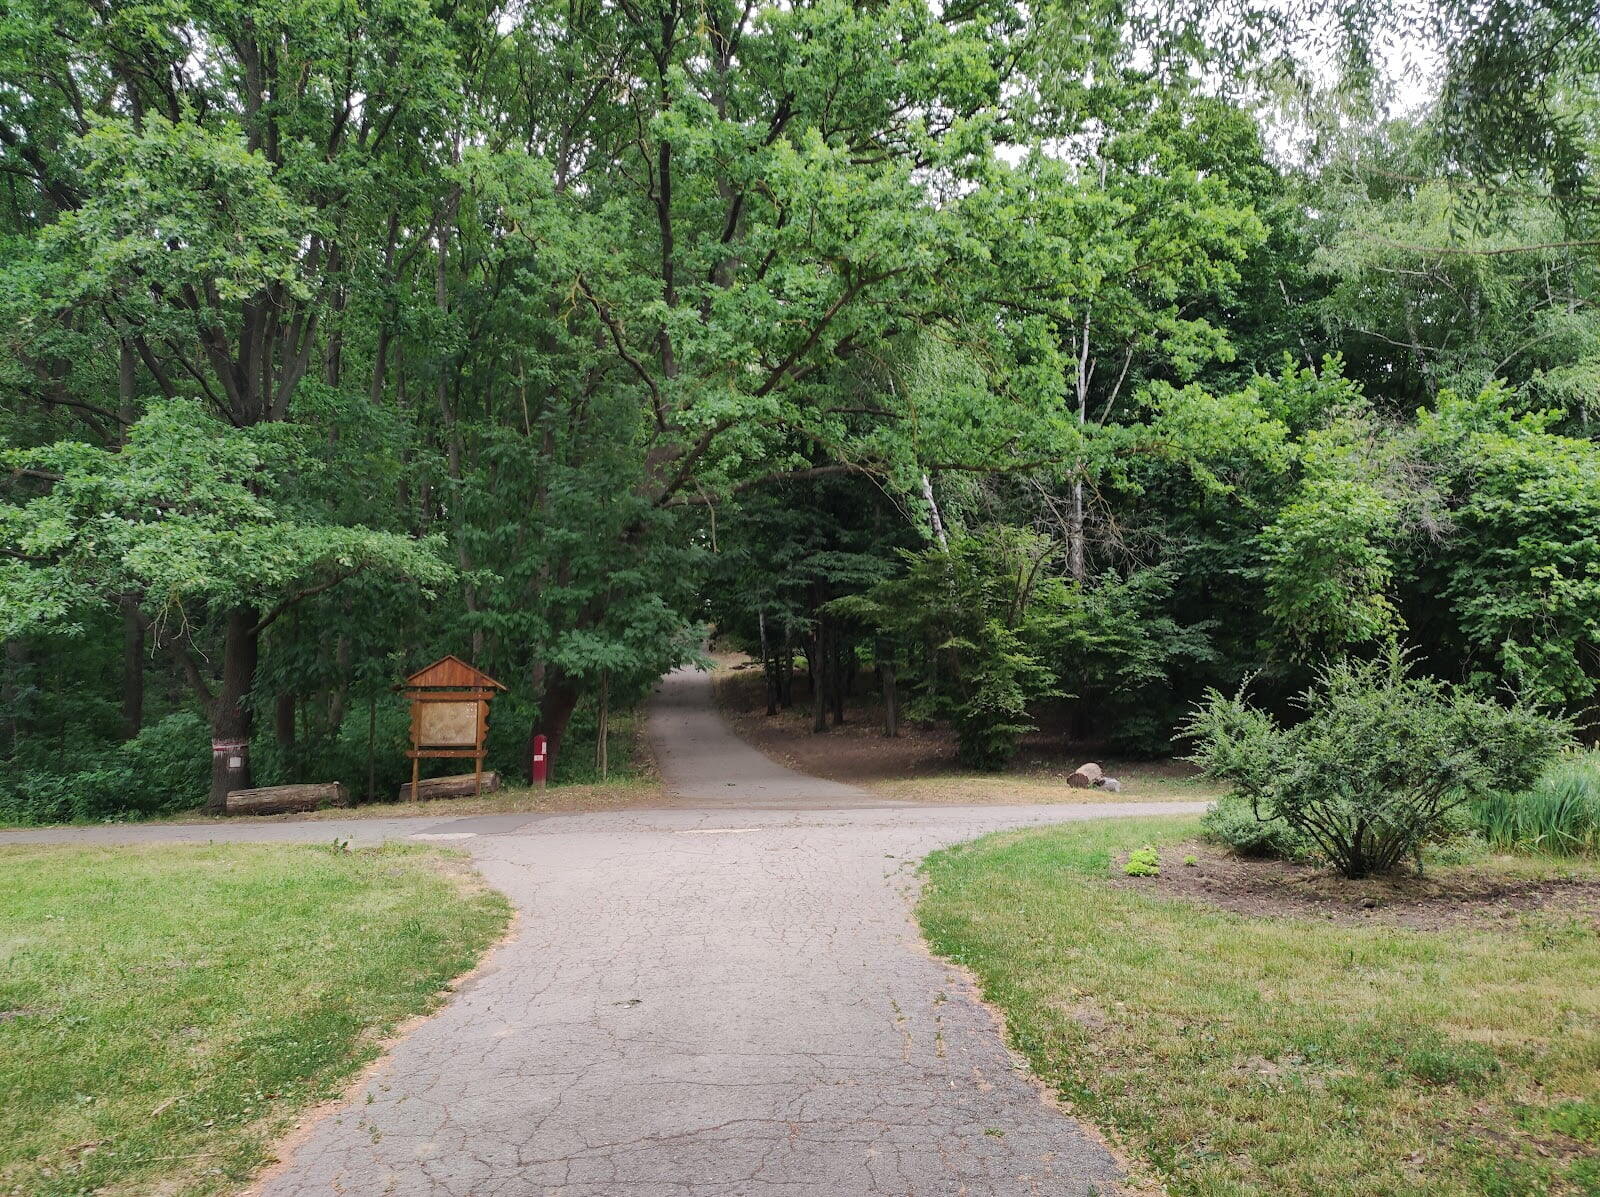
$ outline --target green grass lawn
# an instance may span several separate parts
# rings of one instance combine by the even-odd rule
[[[1088,1119],[1106,1128],[1175,1194],[1600,1194],[1600,938],[1594,925],[1526,917],[1503,930],[1426,932],[1236,915],[1106,885],[1108,863],[1118,851],[1193,837],[1195,820],[1163,818],[1074,825],[994,836],[931,856],[918,916],[934,950],[975,970],[986,996],[1004,1010],[1013,1040],[1039,1075]]]
[[[307,1104],[335,1094],[378,1050],[381,1039],[397,1022],[434,1007],[448,981],[468,969],[508,923],[505,899],[481,886],[461,858],[411,846],[349,851],[332,844],[123,847],[0,847],[0,1193],[46,1197],[71,1194],[198,1194],[231,1191],[267,1159],[269,1145]]]

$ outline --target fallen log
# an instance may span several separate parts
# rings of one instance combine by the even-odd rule
[[[417,787],[419,797],[413,798],[411,783],[404,784],[399,788],[398,801],[405,802],[420,800],[442,799],[474,796],[474,777],[470,774],[428,779],[421,781]],[[481,774],[481,793],[490,793],[500,789],[501,781],[497,772],[487,771]]]
[[[225,798],[225,814],[271,814],[313,811],[325,806],[348,806],[349,802],[345,787],[339,782],[276,786],[230,791]]]
[[[1097,763],[1090,762],[1082,765],[1067,778],[1066,783],[1070,788],[1089,788],[1097,785],[1103,776],[1103,771]]]

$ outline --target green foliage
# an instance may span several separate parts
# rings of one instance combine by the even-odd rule
[[[1396,647],[1375,661],[1340,660],[1321,669],[1314,684],[1300,696],[1301,721],[1283,728],[1269,714],[1213,690],[1185,727],[1185,734],[1198,744],[1192,758],[1208,776],[1229,782],[1256,813],[1281,821],[1309,840],[1346,876],[1354,878],[1391,870],[1409,857],[1420,862],[1421,844],[1447,830],[1452,810],[1498,791],[1525,787],[1569,738],[1568,726],[1520,704],[1502,706],[1463,688],[1408,674],[1405,656]]]
[[[304,589],[373,569],[437,585],[452,575],[439,556],[441,544],[386,532],[299,519],[309,489],[316,485],[317,463],[304,449],[304,432],[287,424],[235,430],[185,400],[156,405],[130,429],[127,446],[117,453],[74,442],[0,452],[0,464],[51,473],[54,482],[46,492],[19,504],[0,504],[0,534],[20,552],[0,575],[5,623],[0,631],[14,635],[42,625],[71,624],[83,607],[112,596],[135,594],[153,621],[174,615],[187,601],[268,609]]]
[[[1345,478],[1308,478],[1298,495],[1263,533],[1270,612],[1289,638],[1301,644],[1339,645],[1367,643],[1395,630],[1396,618],[1390,594],[1394,565],[1387,547],[1397,516],[1395,504],[1368,484]]]
[[[1600,454],[1592,443],[1546,432],[1547,416],[1517,416],[1498,387],[1469,400],[1442,395],[1437,414],[1423,418],[1419,431],[1426,453],[1438,460],[1463,492],[1454,515],[1456,530],[1445,555],[1448,581],[1445,592],[1455,611],[1464,643],[1494,659],[1506,681],[1532,700],[1554,706],[1581,701],[1595,692],[1591,647],[1600,640],[1600,470]]]
[[[69,773],[43,766],[8,773],[0,790],[0,821],[18,824],[113,821],[192,809],[203,803],[210,775],[211,757],[208,730],[199,716],[182,711],[143,728],[136,738],[100,755],[93,763]]]
[[[944,546],[904,555],[905,573],[877,584],[861,595],[835,601],[833,609],[866,622],[897,642],[909,665],[908,680],[918,687],[918,701],[924,713],[950,719],[956,730],[960,760],[977,769],[998,770],[1011,758],[1021,737],[1034,726],[1027,710],[1032,701],[1053,692],[1054,678],[1041,662],[1037,644],[1046,626],[1034,601],[1037,587],[1061,585],[1040,576],[1052,549],[1048,543],[1017,529],[996,528],[977,536],[956,535]]]
[[[1317,657],[1405,636],[1434,673],[1571,712],[1594,695],[1600,627],[1598,453],[1588,439],[1600,365],[1600,273],[1573,200],[1594,101],[1579,56],[1554,88],[1463,9],[1438,26],[1484,39],[1450,51],[1451,89],[1427,120],[1384,123],[1359,106],[1300,112],[1328,137],[1304,163],[1282,166],[1274,114],[1222,99],[1210,81],[1263,62],[1282,16],[1223,22],[1198,4],[1164,8],[876,5],[446,6],[399,0],[129,5],[14,3],[0,26],[0,113],[0,625],[8,770],[69,778],[99,768],[120,734],[180,708],[206,712],[213,736],[255,743],[263,778],[394,777],[388,750],[369,752],[365,699],[442,651],[465,655],[512,686],[494,730],[496,759],[510,766],[527,734],[637,703],[661,671],[694,657],[705,619],[767,656],[774,681],[802,647],[839,676],[868,661],[901,667],[910,711],[951,720],[965,760],[997,767],[1056,697],[1077,737],[1156,752],[1193,698],[1256,670],[1274,700],[1300,686]],[[1481,57],[1517,68],[1497,100],[1513,115],[1550,103],[1563,149],[1518,186],[1460,176],[1462,82]],[[265,746],[267,714],[292,699],[301,728],[293,747]],[[972,564],[903,563],[935,541],[935,517]],[[1540,20],[1523,30],[1530,45],[1577,44]],[[873,592],[903,570],[906,593]]]
[[[1112,746],[1124,750],[1158,752],[1166,749],[1182,710],[1174,695],[1179,678],[1216,660],[1209,623],[1184,623],[1170,610],[1176,571],[1161,567],[1138,570],[1124,578],[1110,572],[1083,586],[1048,583],[1039,588],[1028,633],[1060,689],[1070,686],[1075,698],[1092,712]]]
[[[1600,755],[1592,752],[1564,757],[1545,770],[1525,792],[1502,791],[1488,796],[1475,805],[1474,813],[1483,838],[1494,848],[1563,854],[1600,852]]]
[[[409,746],[409,708],[392,692],[380,695],[374,710],[363,700],[336,728],[320,730],[282,746],[266,735],[259,738],[253,750],[258,785],[288,784],[300,781],[341,782],[353,798],[392,801],[401,785],[410,782],[410,763],[403,754]],[[453,770],[459,763],[448,762]]]
[[[1222,797],[1202,816],[1201,823],[1206,838],[1246,857],[1264,857],[1300,861],[1314,858],[1317,852],[1315,841],[1297,831],[1283,818],[1265,814],[1245,794],[1230,792]]]
[[[1034,728],[1029,713],[1030,701],[1050,691],[1051,677],[1025,647],[1017,632],[994,618],[986,621],[974,639],[954,635],[937,645],[935,651],[951,668],[943,686],[941,704],[947,711],[956,732],[958,760],[976,769],[997,772],[1009,762],[1022,736]]]
[[[1159,854],[1153,846],[1147,845],[1130,851],[1122,870],[1125,875],[1132,877],[1153,877],[1160,875],[1160,865]]]

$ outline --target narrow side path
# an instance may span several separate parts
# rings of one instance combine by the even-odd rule
[[[877,807],[906,805],[876,795],[867,790],[802,773],[779,764],[740,738],[718,711],[709,674],[693,668],[680,668],[664,677],[651,703],[646,727],[667,792],[675,804],[700,808],[776,809]]]

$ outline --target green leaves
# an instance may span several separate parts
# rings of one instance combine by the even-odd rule
[[[1019,529],[992,528],[977,536],[955,535],[946,547],[904,554],[905,574],[876,584],[861,597],[837,601],[830,609],[859,618],[898,644],[897,655],[911,663],[907,678],[921,687],[920,701],[927,713],[949,718],[957,731],[959,759],[978,769],[1000,769],[1010,760],[1022,735],[1034,727],[1029,706],[1040,698],[1056,692],[1056,678],[1042,661],[1035,601],[1039,589],[1060,585],[1059,580],[1048,580],[1043,568],[1055,547]]]
[[[1600,465],[1600,454],[1593,444],[1542,432],[1536,419],[1506,421],[1502,396],[1491,393],[1470,404],[1443,397],[1439,419],[1422,425],[1426,448],[1448,470],[1461,494],[1455,514],[1457,530],[1449,545],[1447,596],[1455,607],[1466,643],[1498,660],[1507,684],[1535,701],[1553,705],[1579,702],[1596,692],[1592,655],[1600,639]]]
[[[186,604],[217,608],[244,605],[271,613],[309,591],[367,571],[398,575],[432,587],[449,579],[452,571],[440,560],[441,543],[363,528],[309,522],[290,515],[292,493],[316,471],[293,426],[230,429],[189,402],[159,403],[131,429],[127,447],[116,453],[68,442],[33,450],[5,450],[4,463],[49,476],[44,494],[0,506],[0,534],[15,556],[5,576],[7,633],[65,623],[87,603],[132,595],[152,620],[183,619]]]
[[[1184,730],[1198,746],[1192,758],[1209,777],[1229,781],[1264,820],[1281,819],[1313,842],[1348,877],[1390,870],[1419,852],[1421,843],[1441,832],[1451,809],[1496,791],[1526,788],[1569,738],[1570,726],[1521,704],[1505,705],[1431,678],[1409,676],[1404,652],[1393,646],[1383,657],[1370,661],[1342,659],[1325,667],[1300,698],[1300,721],[1286,727],[1241,699],[1211,691]]]
[[[1397,535],[1398,506],[1368,482],[1349,478],[1311,478],[1262,535],[1270,612],[1287,636],[1303,647],[1366,643],[1398,631],[1398,620],[1390,594],[1395,573],[1389,546]]]
[[[62,309],[93,301],[117,302],[149,287],[177,295],[187,288],[224,302],[235,302],[277,284],[302,299],[310,295],[300,262],[303,240],[320,226],[315,212],[283,190],[265,156],[250,152],[241,133],[231,130],[212,131],[190,121],[173,122],[153,115],[138,130],[126,120],[100,120],[79,143],[85,203],[50,225],[40,240],[40,251],[52,265],[47,297]]]

